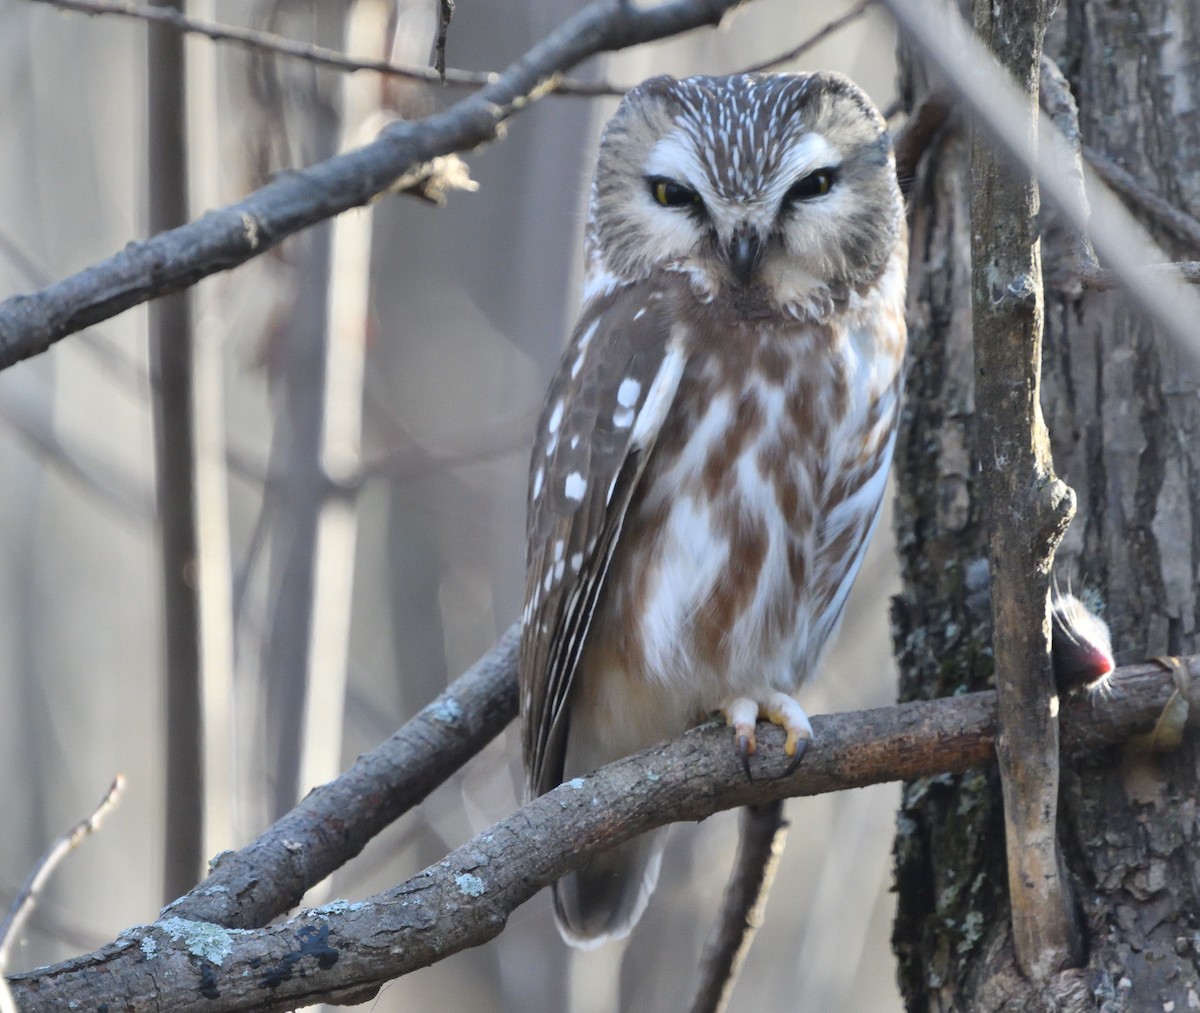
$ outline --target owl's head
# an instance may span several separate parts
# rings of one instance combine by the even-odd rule
[[[651,78],[628,93],[605,129],[600,146],[589,214],[589,250],[607,272],[622,280],[644,277],[657,269],[685,272],[706,298],[730,291],[755,293],[756,301],[784,309],[805,305],[818,292],[839,292],[871,282],[883,271],[902,233],[903,205],[896,180],[890,137],[880,113],[856,85],[838,73],[798,75],[737,75],[729,77]]]

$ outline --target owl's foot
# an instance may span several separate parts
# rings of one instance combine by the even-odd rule
[[[752,779],[749,758],[756,750],[755,724],[760,715],[783,728],[787,734],[785,752],[793,758],[784,775],[792,773],[798,765],[812,736],[812,728],[806,713],[796,700],[787,694],[772,691],[761,702],[743,696],[733,699],[722,708],[727,722],[734,730],[735,747],[740,756],[748,779]]]

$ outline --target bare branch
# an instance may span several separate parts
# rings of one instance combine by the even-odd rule
[[[725,892],[717,924],[706,945],[700,964],[700,979],[689,1009],[691,1013],[721,1013],[727,1008],[742,965],[764,916],[766,901],[786,842],[787,824],[783,817],[783,802],[778,801],[742,809],[738,852]]]
[[[514,908],[590,856],[668,822],[700,819],[731,807],[982,767],[994,761],[996,694],[988,692],[814,719],[814,739],[800,767],[790,776],[780,728],[762,725],[755,780],[747,781],[724,728],[712,723],[557,788],[526,805],[403,884],[357,903],[338,901],[259,931],[233,931],[184,919],[180,905],[167,911],[162,922],[130,929],[98,952],[9,979],[23,1013],[63,1009],[69,999],[83,1008],[169,1008],[176,1011],[285,1010],[317,1001],[366,1001],[383,982],[495,937]],[[1177,688],[1174,677],[1156,663],[1120,669],[1110,695],[1072,698],[1064,704],[1064,746],[1073,751],[1094,750],[1150,728]],[[259,872],[273,879],[290,864],[304,864],[320,836],[312,827],[304,838],[260,856]],[[228,910],[259,894],[256,882],[244,881],[209,887],[207,900]],[[322,812],[321,835],[334,838],[356,831],[337,808]],[[1191,679],[1190,714],[1200,715],[1200,678]],[[500,680],[516,690],[511,654]],[[364,793],[382,792],[367,776],[357,786]],[[1200,657],[1185,661],[1193,675],[1200,672]]]
[[[385,193],[398,180],[437,157],[472,149],[498,137],[509,119],[555,89],[563,72],[590,56],[680,34],[696,27],[717,25],[739,0],[673,0],[645,9],[629,4],[597,0],[531,49],[489,85],[446,110],[419,121],[391,123],[374,142],[300,171],[284,174],[236,204],[209,213],[187,225],[129,245],[109,258],[36,293],[9,297],[0,304],[0,369],[39,353],[64,336],[160,295],[177,291],[219,271],[230,269],[268,250],[291,234]]]
[[[137,4],[124,0],[31,0],[61,9],[91,15],[113,15],[171,27],[181,32],[203,36],[215,42],[231,43],[253,51],[298,59],[320,66],[346,72],[368,71],[423,83],[478,88],[494,83],[499,76],[494,72],[478,72],[447,69],[443,77],[436,68],[406,67],[388,61],[353,58],[335,50],[315,44],[298,42],[273,33],[223,24],[189,16],[171,9]],[[592,95],[609,93],[595,91],[595,86],[587,82],[563,82],[563,93]]]
[[[1146,184],[1136,178],[1100,152],[1090,148],[1083,148],[1083,155],[1096,174],[1122,198],[1148,218],[1170,231],[1177,237],[1190,245],[1193,250],[1200,252],[1200,221],[1173,205],[1147,188]]]
[[[763,62],[750,65],[742,69],[742,73],[755,73],[770,70],[796,59],[823,41],[829,36],[858,19],[880,0],[861,0],[857,4],[842,15],[826,24],[800,43],[788,50]]]
[[[298,42],[270,33],[212,22],[156,7],[139,5],[126,0],[31,0],[66,10],[92,15],[116,15],[152,23],[168,25],[182,32],[197,34],[217,42],[231,43],[255,51],[304,60],[313,64],[345,72],[368,71],[427,84],[438,84],[454,87],[479,88],[496,83],[500,75],[493,71],[468,71],[445,67],[445,33],[454,9],[453,0],[439,0],[439,29],[435,45],[435,67],[404,67],[389,61],[353,58],[326,47]],[[825,25],[799,44],[772,58],[743,68],[743,73],[769,70],[798,58],[830,35],[856,20],[880,0],[861,0],[853,8]],[[579,97],[621,97],[632,87],[601,81],[595,82],[563,78],[553,87],[556,95]]]
[[[381,745],[359,757],[352,767],[335,780],[313,790],[298,805],[245,849],[215,858],[208,877],[192,891],[167,907],[163,915],[239,928],[259,927],[295,905],[307,890],[358,854],[372,837],[418,803],[505,728],[517,714],[516,659],[519,630],[515,625],[500,639],[495,648]]]
[[[58,839],[36,864],[12,902],[4,920],[0,925],[0,974],[7,965],[12,947],[36,904],[37,898],[52,874],[67,855],[77,847],[85,837],[98,830],[107,814],[118,804],[126,782],[121,775],[117,775],[105,794],[92,812]]]
[[[193,885],[203,866],[205,793],[212,788],[204,782],[204,740],[201,722],[203,695],[198,587],[194,572],[198,553],[198,529],[195,502],[195,461],[193,367],[194,332],[190,301],[184,292],[156,301],[150,308],[148,334],[153,393],[154,470],[159,522],[157,528],[162,601],[163,643],[166,679],[166,768],[163,788],[166,823],[163,841],[165,902]],[[188,220],[188,152],[183,37],[155,24],[146,33],[147,75],[147,213],[152,231],[179,226]],[[183,0],[161,0],[160,11],[180,10]]]
[[[1031,173],[1037,145],[1040,52],[1049,14],[1045,0],[1022,0],[1000,7],[987,0],[974,0],[975,28],[1013,77],[1022,97],[1025,140],[1019,169],[1012,166],[980,128],[971,132],[971,204],[972,308],[982,504],[991,546],[993,641],[1000,730],[996,750],[1003,793],[1009,894],[1014,948],[1020,970],[1038,985],[1067,966],[1078,966],[1082,944],[1058,849],[1059,735],[1046,620],[1053,555],[1075,511],[1074,493],[1055,476],[1040,401],[1043,300],[1037,218],[1038,192]],[[1078,200],[1082,187],[1071,188],[1072,199]]]
[[[1076,188],[1071,178],[1072,157],[1068,143],[1053,130],[1044,131],[1037,152],[1028,151],[1023,103],[1010,78],[962,22],[953,9],[935,9],[919,0],[883,0],[901,27],[924,52],[934,67],[946,77],[966,109],[1014,159],[1031,160],[1043,196],[1051,199],[1078,230],[1087,231],[1099,257],[1122,277],[1140,308],[1180,346],[1200,362],[1200,340],[1194,324],[1200,316],[1200,298],[1189,286],[1174,283],[1176,279],[1144,272],[1144,264],[1168,260],[1146,231],[1086,166],[1084,174],[1092,210],[1090,222],[1077,217]]]
[[[439,0],[438,9],[438,30],[435,45],[435,71],[443,84],[446,80],[446,72],[445,55],[449,28],[455,9],[455,0]]]
[[[1078,282],[1085,288],[1096,291],[1102,291],[1125,287],[1128,281],[1114,271],[1098,267],[1094,267],[1078,271]],[[1149,265],[1143,269],[1146,273],[1168,276],[1190,284],[1200,284],[1200,261],[1177,262]]]

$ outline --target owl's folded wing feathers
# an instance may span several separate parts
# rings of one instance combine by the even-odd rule
[[[553,381],[539,425],[530,467],[527,578],[519,665],[525,757],[531,795],[543,793],[561,781],[565,743],[567,700],[594,611],[630,505],[681,379],[687,355],[683,336],[671,330],[668,289],[652,280],[626,285],[593,300],[585,307]]]

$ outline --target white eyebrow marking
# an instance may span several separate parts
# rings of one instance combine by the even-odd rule
[[[564,494],[572,500],[581,501],[586,490],[587,485],[586,481],[580,472],[571,472],[566,477],[564,484]]]

